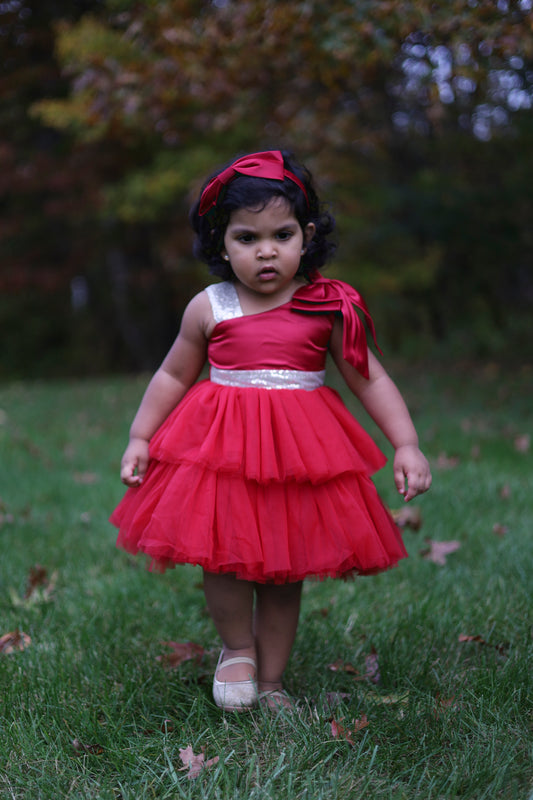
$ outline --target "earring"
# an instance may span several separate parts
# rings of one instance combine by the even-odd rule
[[[306,248],[302,248],[301,251],[301,255],[304,255],[306,251]]]
[[[225,261],[229,261],[229,255],[224,253],[223,258]]]

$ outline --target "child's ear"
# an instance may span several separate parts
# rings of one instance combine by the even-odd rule
[[[304,232],[304,241],[306,245],[310,244],[314,236],[316,231],[316,227],[314,223],[311,222],[306,225]]]
[[[316,227],[315,224],[310,222],[306,226],[303,232],[304,234],[304,240],[303,245],[306,250],[307,246],[311,243],[316,231]]]

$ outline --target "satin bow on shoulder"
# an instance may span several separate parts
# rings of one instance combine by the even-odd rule
[[[297,290],[292,297],[291,304],[292,310],[315,313],[332,312],[341,312],[343,319],[343,358],[354,366],[365,378],[369,378],[367,342],[363,323],[354,308],[359,308],[363,313],[377,349],[382,353],[376,341],[374,325],[367,306],[361,295],[354,288],[342,281],[324,278],[316,271],[311,283]]]

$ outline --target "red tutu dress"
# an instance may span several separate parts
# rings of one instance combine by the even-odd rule
[[[360,296],[346,283],[319,278],[298,290],[289,302],[265,313],[243,316],[234,285],[230,281],[207,287],[216,323],[208,348],[210,379],[195,383],[149,443],[151,460],[141,487],[129,489],[110,519],[119,529],[117,545],[132,553],[142,552],[150,556],[152,568],[163,569],[181,563],[200,565],[209,572],[234,574],[241,579],[278,584],[315,577],[342,577],[354,574],[372,574],[388,569],[407,555],[397,526],[380,499],[369,476],[385,464],[385,456],[346,408],[337,392],[323,385],[326,356],[335,313],[341,311],[344,321],[344,356],[364,374],[367,369],[366,336],[353,304],[368,313]]]

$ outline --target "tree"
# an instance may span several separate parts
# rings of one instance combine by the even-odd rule
[[[334,198],[342,236],[348,245],[341,250],[338,272],[349,279],[357,262],[355,282],[387,307],[392,297],[432,297],[432,329],[438,332],[446,322],[438,301],[452,262],[448,229],[429,220],[429,208],[440,213],[446,204],[440,196],[454,176],[459,183],[468,178],[468,162],[463,155],[473,148],[488,159],[497,140],[511,135],[516,114],[530,118],[533,14],[529,0],[435,4],[428,0],[369,2],[301,0],[294,2],[160,0],[140,4],[126,0],[95,4],[91,13],[55,26],[56,53],[69,89],[31,104],[33,124],[61,133],[65,166],[54,175],[75,180],[79,212],[63,211],[70,224],[78,224],[79,241],[88,242],[88,231],[98,230],[98,246],[91,240],[85,265],[87,281],[115,287],[104,315],[108,326],[112,326],[133,354],[146,339],[130,297],[135,285],[163,283],[176,314],[199,279],[191,262],[186,220],[187,206],[204,175],[236,152],[273,146],[293,147],[320,177],[323,193]],[[143,364],[158,357],[166,332],[147,351]],[[466,194],[450,190],[458,206],[454,218],[459,222]],[[401,213],[406,199],[414,215]],[[441,161],[453,157],[453,170]],[[426,207],[416,201],[415,196],[426,198]]]

